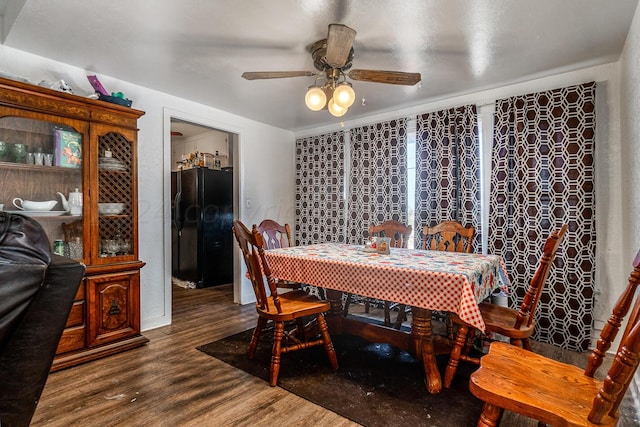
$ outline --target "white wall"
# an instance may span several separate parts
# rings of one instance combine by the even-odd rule
[[[620,61],[621,77],[621,121],[622,193],[626,196],[622,199],[623,225],[625,232],[623,236],[623,262],[625,270],[630,270],[630,263],[640,246],[640,118],[640,7],[637,7]]]
[[[294,140],[293,133],[173,96],[105,76],[98,75],[106,90],[123,92],[133,103],[133,107],[147,112],[139,121],[138,149],[139,161],[139,227],[140,259],[147,263],[141,272],[141,321],[143,330],[165,325],[171,322],[170,248],[165,249],[170,229],[170,124],[167,117],[173,116],[237,134],[239,139],[236,163],[240,181],[240,207],[239,218],[249,226],[268,215],[293,224],[294,178]],[[32,82],[66,80],[78,95],[87,95],[93,92],[85,76],[95,73],[0,45],[0,71],[25,78]],[[253,293],[242,269],[235,276],[236,298],[239,303],[253,302]],[[252,208],[246,208],[247,197],[252,201]]]
[[[630,264],[640,247],[640,169],[639,165],[640,161],[640,110],[640,65],[640,7],[637,7],[620,60],[621,82],[620,86],[621,128],[621,192],[624,196],[621,203],[622,217],[622,226],[624,230],[622,245],[623,249],[622,258],[624,267],[623,271],[630,271]],[[636,371],[633,382],[630,386],[630,391],[626,396],[634,396],[636,407],[640,404],[638,400],[640,385],[640,371]]]
[[[620,92],[619,63],[609,64],[505,86],[454,97],[390,112],[344,122],[344,126],[328,126],[304,130],[296,132],[296,138],[340,130],[346,130],[354,127],[400,117],[412,117],[418,114],[474,103],[482,106],[492,104],[497,99],[593,81],[597,81],[596,98],[596,151],[595,155],[596,171],[596,228],[597,240],[595,282],[597,293],[594,314],[595,321],[594,335],[599,334],[599,330],[611,314],[611,308],[625,284],[629,271],[629,256],[623,253],[622,244],[625,226],[630,220],[622,208],[621,175]],[[636,190],[634,222],[640,212],[640,198]],[[635,132],[635,160],[640,158],[636,127]],[[635,87],[636,93],[632,98],[636,105],[637,114],[638,81],[630,85]],[[640,182],[640,172],[636,170],[634,177],[636,185]],[[631,63],[639,64],[636,39],[636,57]],[[633,69],[637,80],[639,70]],[[637,227],[635,236],[640,237]]]

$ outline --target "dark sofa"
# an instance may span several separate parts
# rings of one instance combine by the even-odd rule
[[[48,376],[58,344],[86,267],[79,262],[50,253],[47,235],[33,219],[3,214],[0,220],[0,232],[5,222],[11,220],[11,235],[0,233],[0,427],[29,426]]]

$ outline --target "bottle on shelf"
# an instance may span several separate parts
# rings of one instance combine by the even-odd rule
[[[214,161],[214,165],[213,169],[217,170],[221,170],[221,161],[219,155],[219,151],[217,151],[215,152]]]

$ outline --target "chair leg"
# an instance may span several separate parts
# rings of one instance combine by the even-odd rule
[[[469,331],[468,331],[464,346],[461,353],[461,358],[462,358],[466,355],[468,355],[472,347],[473,347],[474,341],[476,337],[476,331],[477,330],[473,329]],[[483,336],[481,334],[481,343],[482,341]]]
[[[281,347],[283,336],[284,326],[284,322],[276,322],[275,326],[274,337],[274,341],[272,350],[272,354],[270,368],[270,386],[276,386],[280,367]]]
[[[454,327],[454,323],[451,317],[451,313],[445,313],[446,332],[449,339],[452,340],[455,338]]]
[[[394,326],[395,329],[401,329],[402,323],[407,320],[406,311],[406,305],[404,304],[399,304],[398,307],[398,314],[395,321]]]
[[[317,316],[317,321],[319,329],[320,330],[325,349],[329,359],[332,368],[335,372],[338,368],[337,356],[334,348],[332,342],[330,334],[329,335],[327,324],[323,313],[319,313]]]
[[[349,307],[353,296],[351,293],[347,293],[346,296],[343,311],[343,317],[346,317],[348,314]]]
[[[251,340],[249,347],[248,356],[250,360],[254,358],[260,335],[265,326],[266,326],[267,320],[261,317],[258,317],[258,321]]]
[[[384,325],[387,326],[391,326],[391,317],[390,319],[391,303],[388,301],[384,301]]]
[[[485,402],[483,406],[483,410],[478,420],[477,427],[497,427],[499,424],[503,413],[503,409]]]
[[[365,313],[367,313],[368,315],[370,308],[370,303],[368,299],[365,299],[364,305],[365,309]]]
[[[468,325],[459,325],[458,332],[456,338],[455,343],[452,349],[445,372],[443,383],[445,388],[449,388],[456,373],[462,351],[465,345],[467,339],[468,329]]]
[[[526,338],[522,340],[522,345],[524,349],[529,351],[533,351],[531,347],[531,344],[529,338]]]

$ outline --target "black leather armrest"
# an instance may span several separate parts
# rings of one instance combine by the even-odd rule
[[[85,270],[84,265],[68,258],[52,255],[52,260],[45,272],[44,279],[15,326],[4,338],[4,342],[0,342],[0,422],[2,427],[13,426],[28,426],[30,422],[43,389],[55,355],[56,350]],[[0,264],[0,286],[4,285],[3,275],[11,273],[13,267],[24,268],[24,264]],[[12,287],[19,287],[19,283],[14,283]],[[25,274],[22,279],[27,282]],[[34,268],[42,266],[34,265]]]

